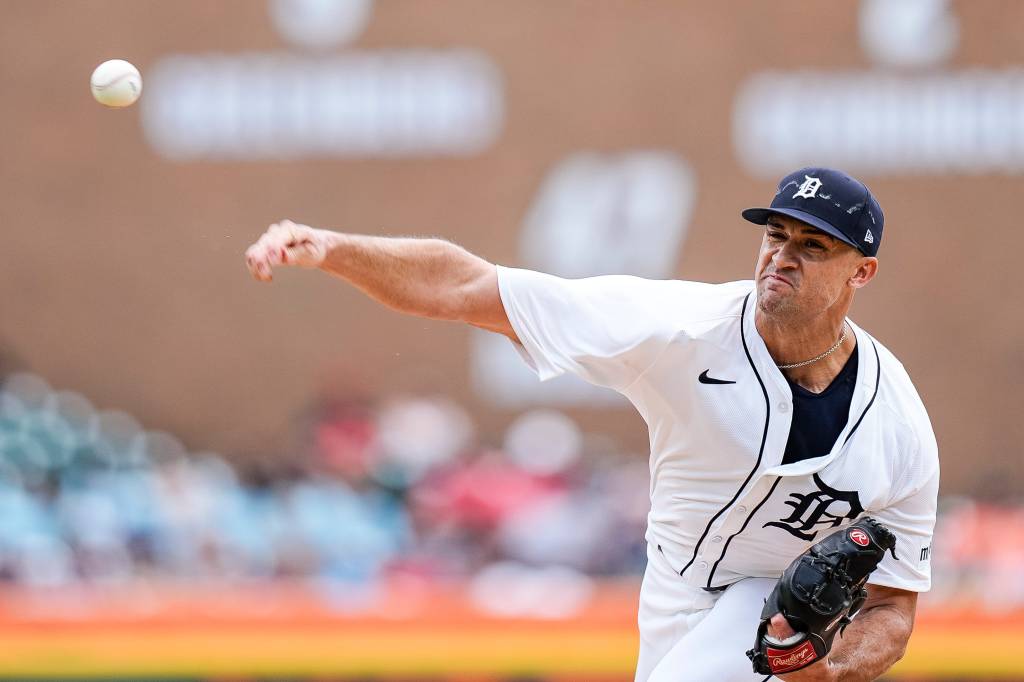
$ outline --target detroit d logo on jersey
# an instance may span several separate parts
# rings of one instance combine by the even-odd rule
[[[783,529],[796,537],[809,542],[814,540],[820,530],[836,528],[846,520],[853,520],[864,513],[857,491],[841,491],[830,487],[815,473],[812,478],[818,490],[805,493],[791,493],[784,504],[793,508],[792,513],[786,518],[765,523],[762,527],[775,527]]]

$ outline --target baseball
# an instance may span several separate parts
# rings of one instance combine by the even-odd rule
[[[134,103],[141,96],[142,86],[141,74],[135,66],[127,61],[119,59],[112,59],[104,62],[97,67],[92,74],[90,83],[93,96],[100,103],[109,107],[125,107]]]

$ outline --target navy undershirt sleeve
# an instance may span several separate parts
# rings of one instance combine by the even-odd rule
[[[793,396],[793,418],[783,460],[786,464],[829,454],[835,442],[847,424],[858,369],[858,351],[856,347],[844,367],[828,387],[820,393],[813,393],[790,381],[790,386]]]

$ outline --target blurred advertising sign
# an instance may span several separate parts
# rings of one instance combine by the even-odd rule
[[[911,76],[879,72],[813,72],[757,74],[741,87],[734,115],[734,140],[739,159],[748,170],[762,177],[772,177],[796,167],[818,164],[838,166],[856,172],[899,174],[911,173],[992,172],[1020,173],[1024,168],[1024,69],[979,70]]]
[[[466,156],[488,148],[501,132],[504,111],[502,79],[496,65],[483,53],[466,49],[425,50],[397,49],[367,51],[350,49],[341,54],[321,54],[356,39],[371,18],[371,0],[272,0],[267,9],[278,34],[303,54],[283,52],[253,52],[238,54],[183,54],[166,56],[155,63],[147,77],[147,96],[142,103],[142,124],[147,142],[160,156],[177,161],[206,160],[253,161],[342,157]]]
[[[629,274],[651,278],[671,278],[685,239],[696,196],[696,178],[686,161],[671,153],[659,151],[636,151],[615,155],[581,152],[565,158],[547,174],[528,212],[520,236],[520,258],[525,267],[572,278],[609,274]],[[623,400],[618,394],[566,375],[541,384],[503,336],[475,331],[471,361],[474,391],[498,406],[516,407],[538,403],[564,405],[619,406]]]
[[[286,53],[230,55],[183,55],[167,57],[155,65],[148,80],[142,120],[147,141],[160,155],[173,160],[256,160],[334,157],[469,155],[488,147],[501,130],[503,108],[500,77],[494,65],[483,55],[469,50],[422,51],[399,50],[354,53],[324,58],[294,56]]]
[[[950,70],[942,66],[952,57],[959,41],[959,22],[948,0],[864,0],[860,6],[859,27],[861,48],[877,67],[866,71],[827,71],[815,69],[756,73],[740,85],[734,104],[733,135],[738,158],[748,171],[762,177],[772,177],[795,167],[820,164],[839,166],[852,171],[882,174],[1020,172],[1024,169],[1024,70],[1019,68]]]

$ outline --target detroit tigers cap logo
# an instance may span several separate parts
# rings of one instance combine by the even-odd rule
[[[860,546],[867,547],[870,543],[870,539],[866,532],[860,529],[853,529],[849,531],[849,538],[855,543]]]
[[[815,198],[823,183],[819,178],[806,175],[803,183],[799,186],[797,192],[790,198]]]

